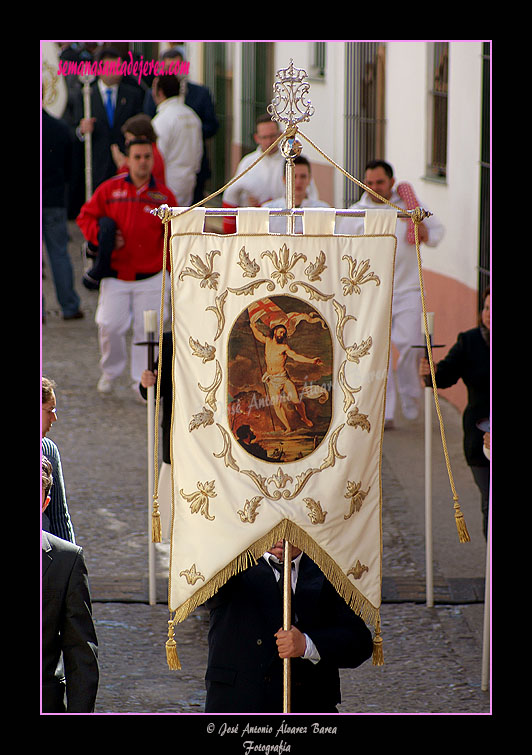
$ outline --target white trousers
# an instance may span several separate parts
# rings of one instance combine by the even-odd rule
[[[410,291],[402,294],[393,294],[391,340],[399,353],[394,376],[393,363],[393,355],[391,349],[387,383],[385,419],[390,420],[394,418],[397,404],[397,392],[403,407],[418,403],[421,396],[421,385],[418,370],[419,359],[424,352],[411,346],[425,343],[421,328],[421,319],[422,309],[420,291]]]
[[[101,358],[100,365],[103,375],[110,380],[118,378],[127,367],[127,354],[126,335],[132,326],[131,360],[130,367],[132,382],[139,382],[142,373],[147,367],[147,346],[135,346],[135,343],[145,341],[144,310],[154,310],[158,313],[157,320],[158,324],[161,302],[162,273],[148,278],[137,281],[125,281],[114,278],[106,278],[101,281],[98,304],[95,317],[97,323]],[[166,272],[164,316],[166,320],[168,310],[169,276]],[[158,340],[158,329],[155,336]]]

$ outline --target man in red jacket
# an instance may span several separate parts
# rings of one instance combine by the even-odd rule
[[[130,142],[127,148],[128,175],[118,175],[102,183],[81,209],[77,222],[85,238],[97,253],[96,265],[83,277],[88,288],[99,288],[99,298],[95,319],[98,329],[101,356],[100,365],[102,373],[97,388],[102,393],[112,392],[113,383],[123,372],[127,364],[126,335],[132,325],[131,370],[132,386],[137,393],[141,374],[146,365],[146,349],[134,344],[145,340],[143,311],[148,310],[160,311],[162,275],[164,227],[159,218],[151,214],[151,210],[165,203],[171,207],[178,205],[175,198],[167,187],[153,179],[153,149],[151,143],[141,138]]]

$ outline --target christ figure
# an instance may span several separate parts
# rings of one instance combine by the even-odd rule
[[[312,421],[307,417],[304,403],[300,399],[296,387],[288,375],[285,368],[286,362],[289,357],[295,361],[313,364],[321,365],[322,361],[319,357],[311,358],[299,354],[292,350],[287,343],[287,328],[283,325],[277,325],[272,328],[269,336],[264,335],[258,328],[256,323],[250,322],[251,330],[258,341],[265,344],[265,351],[266,371],[262,379],[267,386],[271,401],[277,415],[284,427],[284,433],[292,432],[282,403],[283,399],[282,392],[293,403],[294,407],[304,424],[309,428],[313,425]]]

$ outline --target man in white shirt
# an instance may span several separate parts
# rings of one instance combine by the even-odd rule
[[[388,375],[386,398],[385,428],[393,427],[397,399],[396,382],[403,414],[406,419],[413,420],[418,417],[421,388],[418,373],[419,350],[411,347],[420,343],[422,306],[421,302],[417,256],[415,244],[407,235],[409,220],[398,219],[396,229],[397,242],[392,309],[391,341],[398,350],[398,358],[394,377],[391,353]],[[373,160],[366,167],[364,182],[367,187],[395,205],[404,209],[414,209],[414,207],[406,207],[401,186],[411,188],[404,183],[396,186],[392,166],[382,160]],[[432,215],[419,224],[419,242],[431,247],[437,246],[444,234],[444,226]],[[343,217],[337,219],[335,233],[352,235],[364,234],[364,218]],[[389,205],[369,192],[364,192],[360,200],[348,209],[394,209]]]
[[[329,207],[327,203],[309,195],[312,180],[311,167],[310,163],[305,156],[300,155],[293,160],[294,164],[294,206],[297,208],[306,208]],[[270,233],[286,233],[287,221],[287,217],[283,216],[270,216],[269,225]],[[284,195],[263,204],[264,207],[279,208],[286,208],[286,196]],[[302,217],[296,216],[295,221],[295,233],[303,233]],[[283,176],[283,184],[286,185],[286,178]]]
[[[152,88],[154,100],[158,106],[152,124],[157,135],[157,146],[164,159],[167,185],[175,195],[179,206],[187,207],[192,205],[197,173],[200,168],[203,151],[202,129],[201,120],[193,110],[184,104],[184,99],[180,94],[180,83],[178,77],[171,75],[165,75],[154,79]]]
[[[258,207],[273,199],[284,195],[284,176],[285,158],[277,147],[271,151],[254,167],[224,191],[222,201],[222,207]],[[258,146],[256,150],[243,157],[237,167],[235,175],[239,175],[252,165],[276,140],[280,135],[279,125],[271,119],[269,114],[258,118],[254,135],[254,139]],[[235,217],[224,217],[223,233],[234,233],[236,226]],[[317,198],[317,192],[312,182],[308,190],[310,196]]]

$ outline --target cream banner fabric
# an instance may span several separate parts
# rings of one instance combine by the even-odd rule
[[[304,235],[270,234],[268,209],[238,210],[236,235],[203,233],[205,208],[197,208],[171,220],[171,237],[173,363],[161,366],[173,371],[172,460],[172,518],[169,607],[179,622],[220,588],[234,573],[250,565],[277,540],[285,538],[306,552],[319,566],[351,607],[371,624],[376,622],[381,599],[381,458],[396,238],[396,214],[388,209],[368,212],[365,236],[334,236],[335,211],[325,208],[304,210]]]

